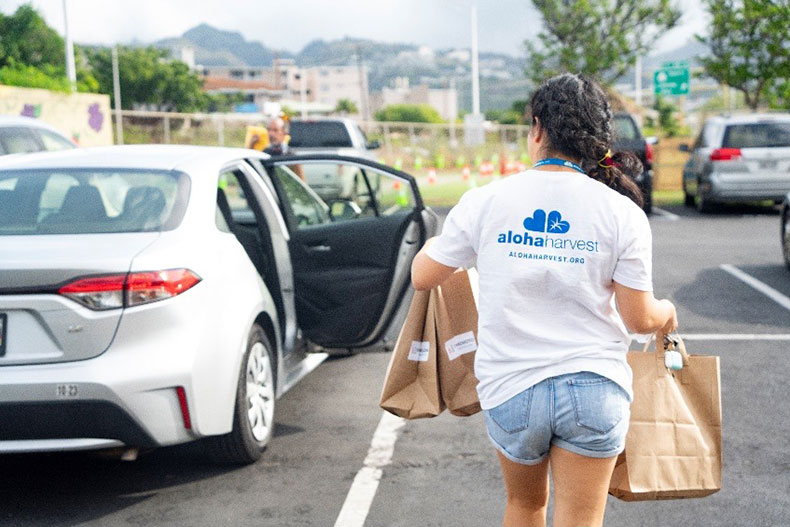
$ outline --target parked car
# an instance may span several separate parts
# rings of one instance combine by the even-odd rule
[[[681,151],[691,151],[691,157],[683,170],[683,188],[686,206],[695,206],[701,212],[708,212],[721,202],[742,202],[770,200],[779,203],[790,189],[790,114],[750,114],[748,115],[714,117],[706,120],[693,146],[681,145]]]
[[[76,148],[76,144],[62,134],[55,128],[33,118],[20,116],[0,116],[0,155],[44,151],[55,151]]]
[[[398,314],[409,289],[410,264],[420,245],[437,230],[437,215],[424,207],[414,178],[364,159],[336,156],[273,158],[254,150],[187,146],[140,145],[96,148],[0,158],[0,452],[162,446],[202,439],[216,458],[236,463],[254,462],[273,436],[275,401],[327,356],[311,352],[315,347],[355,349],[377,343],[392,325],[399,325]],[[378,178],[383,188],[397,188],[380,199],[371,194],[330,208],[287,167],[291,164],[357,167],[361,178]]]
[[[787,193],[782,205],[780,236],[784,260],[787,267],[790,271],[790,192]]]
[[[642,191],[644,199],[643,210],[649,215],[652,211],[653,169],[653,145],[656,141],[655,137],[649,141],[643,137],[634,117],[627,113],[614,113],[613,118],[614,138],[613,151],[626,151],[634,153],[640,160],[643,166],[643,172],[634,179]]]
[[[380,147],[377,141],[369,141],[357,123],[353,119],[341,118],[343,119],[291,120],[289,124],[289,149],[296,154],[330,154],[354,156],[375,160],[374,150]],[[341,199],[352,197],[358,186],[353,171],[348,173],[336,173],[322,170],[317,166],[303,168],[305,179],[309,186],[325,200]]]

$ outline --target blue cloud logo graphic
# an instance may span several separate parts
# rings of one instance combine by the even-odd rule
[[[563,220],[560,211],[553,210],[547,215],[544,209],[536,209],[531,217],[524,218],[523,225],[527,231],[538,232],[543,232],[559,234],[564,234],[568,232],[570,228],[570,222]]]
[[[546,228],[546,212],[542,209],[536,209],[534,212],[532,217],[528,217],[524,219],[523,224],[524,228],[529,231],[538,232],[545,232]]]
[[[568,232],[570,228],[569,222],[562,219],[560,212],[556,211],[551,211],[548,216],[547,232],[552,233],[558,233],[563,234]]]

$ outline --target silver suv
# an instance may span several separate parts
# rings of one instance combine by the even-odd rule
[[[741,202],[771,200],[779,204],[790,189],[790,114],[751,114],[746,115],[710,118],[706,121],[693,147],[681,145],[681,151],[691,151],[691,157],[683,169],[683,186],[686,206],[695,205],[700,212],[708,212],[720,202]]]

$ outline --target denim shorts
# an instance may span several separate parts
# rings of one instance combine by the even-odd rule
[[[597,374],[585,371],[548,378],[484,413],[489,437],[499,451],[510,460],[521,464],[532,465],[540,462],[548,455],[550,447],[554,445],[583,456],[599,458],[614,457],[624,450],[630,415],[630,404],[628,395],[616,382]]]

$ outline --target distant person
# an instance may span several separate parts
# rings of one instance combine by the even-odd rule
[[[498,453],[507,492],[504,527],[545,526],[549,491],[549,466],[554,485],[554,526],[602,526],[609,484],[617,457],[624,449],[629,422],[633,377],[625,356],[631,340],[628,332],[668,334],[678,327],[676,308],[669,300],[656,300],[652,289],[652,240],[649,222],[641,207],[643,194],[631,178],[643,172],[639,160],[629,152],[612,153],[612,113],[603,89],[586,77],[567,74],[548,79],[531,98],[531,126],[527,141],[530,158],[537,161],[532,169],[467,192],[448,214],[440,237],[429,239],[412,263],[412,281],[417,290],[428,290],[440,284],[458,268],[475,265],[479,274],[479,346],[475,360],[479,396],[489,436]]]
[[[268,122],[267,129],[270,144],[262,151],[272,156],[279,156],[289,154],[288,144],[285,140],[287,132],[284,119],[277,117]]]
[[[263,152],[273,157],[286,156],[290,154],[289,146],[286,140],[287,134],[287,128],[285,120],[280,117],[276,117],[267,124],[267,130],[269,145],[263,149]],[[298,177],[304,181],[303,170],[301,164],[287,165]],[[251,149],[258,142],[259,136],[253,135],[247,146]]]

